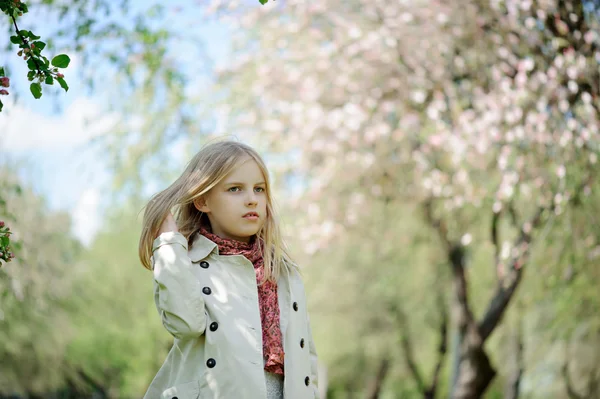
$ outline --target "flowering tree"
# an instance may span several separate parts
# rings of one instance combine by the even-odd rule
[[[434,229],[445,252],[453,283],[452,305],[461,338],[453,398],[481,398],[496,374],[484,346],[501,321],[530,262],[532,247],[545,226],[580,205],[596,183],[599,136],[599,44],[597,15],[588,2],[499,0],[446,2],[431,0],[412,2],[357,1],[347,2],[293,0],[281,8],[233,8],[231,3],[215,0],[211,8],[242,28],[267,27],[241,36],[236,64],[221,72],[221,82],[229,94],[222,108],[232,131],[256,133],[270,150],[292,155],[287,173],[305,181],[307,194],[298,203],[298,208],[312,210],[303,229],[307,248],[313,252],[325,247],[360,220],[372,201],[413,201],[420,204],[425,222]],[[468,255],[474,244],[492,244],[495,253],[490,263],[498,282],[481,317],[475,316],[469,294]],[[489,227],[486,236],[476,236],[483,222]],[[422,381],[415,366],[415,378]]]
[[[14,27],[14,34],[10,38],[11,43],[17,45],[19,49],[17,53],[19,57],[22,57],[27,63],[29,71],[27,75],[29,81],[31,81],[30,90],[33,96],[37,99],[42,96],[42,84],[53,85],[55,80],[65,91],[69,90],[63,74],[59,72],[59,68],[67,68],[70,62],[70,58],[64,54],[57,55],[50,61],[41,53],[46,46],[46,42],[40,41],[41,37],[28,30],[18,28],[17,19],[28,12],[28,5],[20,0],[2,0],[0,3],[0,11],[8,17]],[[0,86],[3,87],[0,91],[0,95],[8,95],[9,93],[7,89],[10,85],[10,81],[6,74],[4,67],[0,67]],[[4,105],[0,99],[0,113]]]
[[[17,19],[28,12],[27,4],[18,0],[0,0],[0,11],[7,16],[14,28],[15,34],[10,37],[10,41],[19,48],[17,55],[26,61],[29,70],[27,74],[28,79],[31,83],[30,88],[31,94],[37,99],[42,96],[42,84],[53,85],[55,81],[67,92],[68,86],[59,68],[67,68],[71,59],[65,54],[56,55],[50,62],[41,52],[46,46],[46,42],[40,41],[41,37],[28,30],[19,29]],[[14,257],[10,243],[10,228],[6,226],[4,221],[0,221],[0,268],[4,262],[10,262]],[[7,75],[4,67],[0,65],[0,96],[9,95],[10,79]],[[4,107],[0,98],[0,113]],[[0,201],[5,202],[1,197]]]
[[[115,67],[115,75],[129,84],[122,84],[117,88],[124,92],[141,88],[146,98],[159,98],[166,92],[176,107],[181,104],[183,80],[182,75],[167,53],[172,34],[161,25],[157,28],[156,20],[167,14],[161,4],[135,15],[128,11],[128,0],[116,2],[107,0],[63,1],[49,0],[35,3],[18,0],[0,0],[0,13],[6,17],[0,20],[0,28],[5,27],[11,34],[7,52],[22,57],[28,66],[27,78],[30,93],[36,98],[42,97],[42,86],[56,83],[67,92],[69,87],[61,70],[69,66],[70,58],[65,54],[59,54],[48,60],[43,50],[54,49],[59,42],[61,47],[79,54],[83,67],[79,78],[85,81],[90,89],[94,89],[98,65]],[[28,4],[34,6],[56,23],[56,33],[45,42],[34,33],[36,24],[47,23],[36,18],[28,20],[31,30],[26,30],[19,26],[20,20],[29,10]],[[7,65],[0,65],[0,97],[9,95],[9,91],[20,83],[13,77],[11,82],[11,58],[7,57]],[[7,258],[0,257],[0,266],[11,259],[11,253],[8,227],[1,228],[0,252]],[[110,67],[103,71],[104,81],[109,81]],[[115,14],[123,18],[119,22],[110,20]],[[152,90],[160,92],[161,96],[149,95]],[[96,68],[85,68],[91,61]],[[7,194],[0,191],[0,201]],[[4,105],[0,99],[0,112]],[[64,20],[68,20],[68,24],[63,24]]]

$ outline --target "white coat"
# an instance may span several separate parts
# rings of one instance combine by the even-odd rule
[[[197,233],[189,250],[185,237],[179,233],[163,233],[154,241],[152,259],[154,282],[154,299],[164,327],[175,337],[173,345],[164,363],[151,383],[144,399],[266,399],[261,321],[258,300],[256,276],[252,263],[242,255],[219,256],[217,244]],[[317,357],[309,322],[304,286],[298,271],[283,272],[278,281],[278,295],[284,352],[284,399],[318,399],[317,378]]]

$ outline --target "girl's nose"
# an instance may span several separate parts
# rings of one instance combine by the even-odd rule
[[[248,205],[253,205],[257,203],[257,195],[253,191],[248,193],[247,201]]]

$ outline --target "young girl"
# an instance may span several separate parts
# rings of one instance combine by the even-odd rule
[[[317,357],[310,327],[304,288],[297,266],[291,262],[282,239],[273,205],[268,173],[261,157],[252,148],[237,142],[226,141],[212,144],[201,150],[191,161],[183,173],[170,187],[154,196],[146,207],[139,247],[139,254],[142,264],[153,271],[155,303],[164,328],[176,338],[166,360],[149,387],[145,397],[151,399],[261,399],[265,398],[306,399],[318,398],[317,383]],[[176,208],[175,219],[170,213]]]

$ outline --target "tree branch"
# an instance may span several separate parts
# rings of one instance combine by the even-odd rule
[[[377,372],[375,378],[372,383],[370,388],[368,390],[366,395],[367,399],[378,399],[380,395],[384,380],[389,370],[390,364],[390,360],[388,357],[384,357],[381,361]]]
[[[11,16],[11,18],[17,34],[20,38],[26,47],[31,52],[32,50],[30,45],[28,41],[22,34],[17,25],[17,24],[16,20],[14,16]],[[42,73],[41,68],[34,54],[31,54],[31,58],[35,64],[37,69],[38,73]]]
[[[430,225],[436,230],[446,249],[447,257],[453,272],[455,287],[455,292],[458,308],[458,320],[459,328],[463,331],[470,327],[476,330],[475,320],[468,301],[468,286],[465,274],[465,247],[459,242],[452,242],[449,237],[448,228],[444,220],[435,216],[433,212],[433,199],[430,198],[424,202],[424,209],[425,217]]]
[[[391,313],[395,316],[400,328],[401,342],[402,347],[405,357],[405,362],[417,385],[419,391],[425,395],[427,389],[424,382],[423,378],[414,358],[413,348],[408,329],[408,325],[404,311],[400,307],[395,304],[390,304],[389,306]]]
[[[522,319],[520,315],[519,316],[517,326],[515,330],[514,339],[515,370],[511,377],[508,388],[505,393],[505,399],[519,399],[520,391],[521,380],[524,372],[523,349],[523,344]]]
[[[496,274],[498,285],[500,285],[503,275],[503,271],[500,267],[500,248],[498,226],[500,219],[502,210],[497,212],[493,212],[490,235],[491,241],[494,247],[494,264],[496,268]]]
[[[527,262],[530,252],[532,238],[531,233],[539,227],[543,221],[542,217],[545,212],[553,212],[555,208],[554,201],[550,205],[544,206],[540,206],[532,218],[521,226],[519,236],[514,243],[517,253],[512,256],[508,273],[492,298],[482,320],[479,324],[480,333],[483,340],[486,340],[502,319],[504,313],[513,295],[521,280],[523,268],[521,267]],[[569,198],[568,203],[572,203],[579,198],[584,189],[594,179],[594,174],[590,173],[588,177],[580,182],[573,195]]]
[[[434,399],[436,394],[440,378],[441,370],[447,353],[448,339],[448,313],[446,304],[440,291],[438,291],[437,299],[438,307],[440,314],[440,328],[439,332],[440,336],[440,342],[438,348],[438,353],[436,365],[435,367],[431,384],[424,396],[427,399]]]
[[[585,399],[584,396],[579,395],[573,385],[569,375],[568,368],[568,359],[565,359],[565,363],[563,365],[562,370],[562,374],[564,379],[567,392],[568,395],[570,399]]]
[[[522,273],[522,265],[528,258],[531,241],[531,236],[525,223],[521,228],[521,232],[514,246],[520,251],[511,258],[509,270],[502,283],[497,288],[496,292],[491,301],[479,326],[481,337],[485,341],[501,320],[504,313],[521,279]],[[532,230],[538,227],[541,221],[541,217],[546,208],[541,206],[530,220],[529,224]]]

